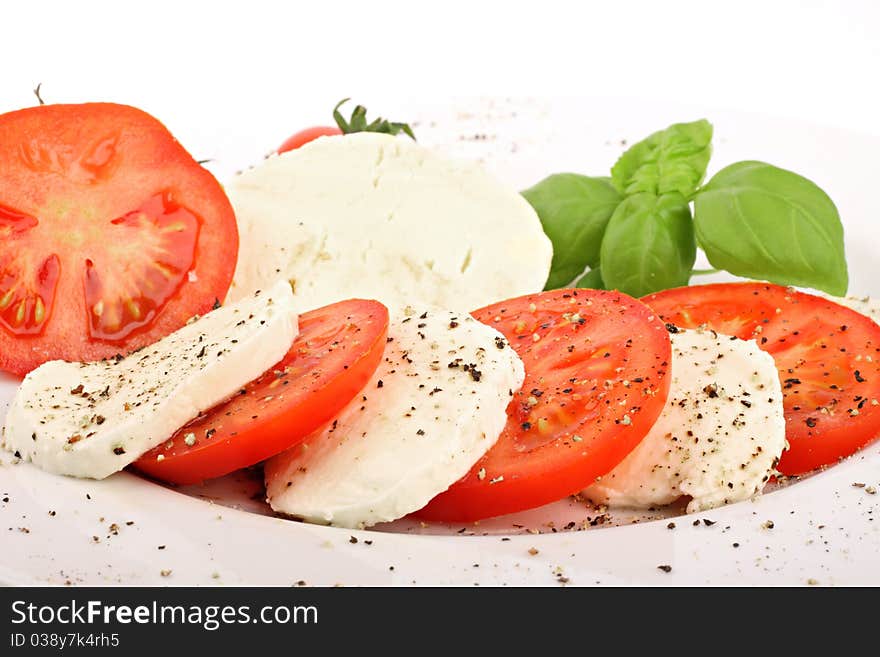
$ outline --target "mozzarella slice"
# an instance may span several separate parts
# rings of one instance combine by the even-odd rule
[[[762,490],[786,447],[781,385],[773,359],[753,341],[744,341],[707,330],[680,330],[672,335],[671,387],[669,397],[661,415],[646,437],[615,469],[584,491],[585,497],[609,505],[641,508],[669,504],[684,495],[692,497],[686,511],[696,512],[749,498]]]
[[[476,308],[499,300],[542,290],[549,272],[553,249],[534,210],[517,192],[502,185],[476,164],[446,160],[408,138],[372,133],[361,133],[321,138],[293,151],[272,157],[235,178],[226,188],[239,221],[240,251],[229,299],[236,300],[282,275],[292,281],[299,308],[313,308],[351,297],[374,298],[399,309],[413,298],[443,308]]]
[[[464,314],[432,309],[391,320],[384,361],[360,395],[354,399],[331,425],[304,444],[269,460],[265,468],[268,501],[274,510],[309,521],[353,528],[394,520],[418,509],[463,476],[496,441],[506,422],[506,406],[525,378],[522,362],[500,333]]]
[[[285,280],[268,289],[236,304],[217,309],[150,346],[123,357],[92,363],[48,362],[31,372],[22,382],[8,412],[2,436],[2,446],[49,472],[100,479],[122,469],[202,412],[223,401],[282,359],[290,348],[298,331],[293,295]]]

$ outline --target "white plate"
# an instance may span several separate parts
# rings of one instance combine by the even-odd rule
[[[880,444],[876,443],[844,463],[758,499],[698,515],[677,517],[678,508],[654,514],[602,513],[569,500],[523,514],[465,526],[425,526],[407,519],[366,533],[321,527],[271,517],[260,500],[259,479],[247,471],[206,485],[176,491],[123,472],[101,482],[55,477],[3,454],[0,470],[0,531],[3,535],[0,580],[10,583],[137,584],[373,585],[406,584],[518,585],[523,584],[880,584],[880,496],[867,493],[867,486],[880,487]],[[569,98],[552,101],[472,100],[430,105],[402,102],[382,108],[384,115],[418,117],[415,127],[420,140],[456,156],[480,158],[513,186],[524,187],[555,171],[604,174],[624,147],[623,140],[638,139],[672,122],[707,116],[716,126],[714,170],[739,159],[760,159],[801,172],[819,183],[836,200],[845,224],[852,293],[880,295],[878,271],[873,250],[880,241],[880,196],[874,193],[874,163],[880,139],[779,119],[714,110],[618,100]],[[231,141],[222,116],[203,125],[199,134],[177,135],[183,143],[208,143],[223,130],[227,147],[212,165],[221,180],[279,141],[277,126],[251,126],[262,133]],[[0,418],[15,388],[15,381],[0,374]]]

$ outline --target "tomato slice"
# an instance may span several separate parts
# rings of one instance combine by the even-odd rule
[[[781,456],[778,470],[787,475],[802,474],[850,455],[880,436],[880,328],[873,320],[829,300],[784,287],[762,283],[732,283],[691,286],[664,291],[643,298],[666,322],[687,328],[705,325],[721,333],[756,340],[759,346],[773,356],[782,382],[787,439],[791,448]]]
[[[508,407],[508,421],[497,442],[463,478],[417,513],[422,518],[449,521],[470,521],[533,508],[576,493],[612,469],[642,440],[658,417],[666,401],[669,387],[668,370],[671,352],[668,331],[647,306],[619,292],[562,289],[520,297],[475,311],[472,316],[504,333],[525,364],[525,382]]]
[[[238,234],[233,210],[217,180],[191,157],[158,120],[135,108],[106,103],[75,105],[45,105],[0,115],[0,369],[22,375],[48,360],[89,361],[124,353],[151,343],[182,326],[192,315],[204,313],[225,296],[234,272],[238,247]]]
[[[179,484],[189,484],[215,477],[252,465],[298,444],[312,432],[331,420],[361,391],[380,363],[385,348],[389,311],[378,301],[348,300],[303,314],[299,319],[300,333],[285,358],[272,369],[243,388],[240,394],[204,414],[176,433],[168,441],[148,452],[134,464],[135,468],[158,479]]]
[[[322,136],[332,136],[341,135],[342,131],[338,127],[332,126],[314,126],[297,132],[282,143],[277,152],[280,154],[297,149],[310,142]]]

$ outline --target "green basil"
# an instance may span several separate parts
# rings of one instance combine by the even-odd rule
[[[397,135],[403,132],[415,141],[416,138],[411,128],[407,123],[391,122],[380,117],[368,123],[366,118],[367,110],[363,105],[357,105],[352,112],[350,119],[346,120],[338,109],[351,99],[345,98],[338,103],[333,111],[334,119],[342,134],[350,134],[360,132],[370,132]]]
[[[601,241],[605,228],[621,197],[609,180],[568,173],[563,173],[550,176],[522,193],[538,214],[545,232],[552,242],[554,252],[550,272],[545,289],[554,289],[568,285],[587,268],[598,264]]]
[[[627,197],[617,208],[609,221],[601,246],[601,276],[606,286],[637,297],[668,288],[682,286],[688,283],[696,254],[693,224],[687,199],[677,191],[658,196],[651,193],[642,193]]]
[[[698,244],[703,249],[713,267],[739,276],[767,280],[777,284],[811,287],[836,295],[845,295],[848,284],[841,220],[833,202],[820,188],[802,176],[761,162],[742,162],[726,167],[703,186],[712,146],[713,127],[707,120],[675,124],[631,146],[614,165],[611,178],[595,178],[568,173],[551,176],[522,193],[535,209],[555,251],[545,290],[566,286],[615,289],[637,296],[689,283]],[[689,204],[694,201],[693,218]]]
[[[574,283],[574,287],[580,288],[599,289],[605,289],[604,281],[602,280],[601,269],[597,267],[590,270],[581,277]]]
[[[809,180],[797,174],[762,162],[748,161],[731,165],[718,172],[696,195],[694,217],[697,239],[713,266],[741,276],[766,280],[778,284],[811,287],[840,297],[847,292],[848,278],[844,249],[843,229],[837,209],[827,194]]]
[[[660,195],[676,191],[687,198],[691,197],[703,180],[711,153],[712,126],[707,120],[699,120],[694,122],[675,124],[648,137],[629,148],[618,160],[612,169],[612,178],[615,186],[624,196],[645,192]]]

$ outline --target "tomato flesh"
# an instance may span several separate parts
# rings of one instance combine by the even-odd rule
[[[880,327],[872,320],[832,301],[784,287],[762,283],[731,283],[694,286],[663,291],[643,299],[667,322],[686,328],[705,325],[721,333],[756,341],[759,347],[773,356],[783,389],[787,439],[790,447],[781,457],[778,468],[785,475],[798,475],[835,462],[850,455],[880,435]]]
[[[78,105],[47,105],[0,115],[0,369],[21,375],[48,360],[88,361],[124,353],[153,342],[183,325],[192,315],[204,313],[226,295],[237,259],[238,235],[233,211],[220,185],[180,145],[158,120],[132,107],[102,103]]]
[[[185,208],[180,207],[165,195],[158,195],[149,199],[139,208],[109,223],[118,228],[118,238],[109,243],[107,252],[94,251],[93,256],[86,260],[84,283],[85,302],[90,317],[89,330],[91,338],[109,341],[123,341],[134,332],[150,325],[156,314],[179,289],[193,264],[199,231],[199,219]],[[132,290],[134,293],[117,296],[122,290]]]
[[[310,142],[322,136],[332,136],[341,135],[342,131],[338,127],[332,126],[314,126],[296,133],[283,142],[278,149],[279,154],[297,149]]]
[[[473,317],[501,331],[523,360],[526,380],[507,409],[508,421],[495,446],[460,480],[417,513],[422,518],[447,521],[470,521],[537,507],[580,491],[599,477],[613,469],[645,436],[661,412],[668,393],[671,350],[668,331],[647,306],[621,293],[593,290],[554,290],[499,303],[473,312]]]
[[[256,463],[297,445],[311,433],[331,420],[361,391],[380,363],[385,347],[388,323],[388,310],[377,301],[349,300],[303,314],[299,319],[300,333],[285,358],[269,371],[243,388],[239,394],[204,414],[174,434],[168,441],[148,452],[135,463],[134,468],[158,479],[179,484],[188,484],[219,476]]]
[[[29,281],[23,280],[14,264],[3,267],[0,259],[0,326],[13,335],[38,335],[42,331],[54,305],[55,296],[60,270],[60,263],[57,255],[53,254],[47,257],[36,267],[32,269],[33,276]],[[12,243],[37,226],[39,222],[34,218],[0,206],[0,241]],[[12,262],[16,257],[21,258],[23,254],[5,257]]]

